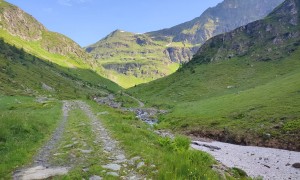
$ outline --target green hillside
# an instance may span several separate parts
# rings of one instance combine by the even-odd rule
[[[1,64],[5,67],[1,70],[4,71],[8,68],[16,74],[14,77],[10,77],[10,81],[7,81],[6,75],[1,78],[6,80],[9,84],[10,87],[13,81],[17,85],[17,76],[21,77],[20,82],[24,80],[29,83],[29,79],[31,79],[31,84],[36,83],[42,83],[44,77],[51,77],[54,81],[58,78],[52,77],[52,71],[44,72],[40,66],[44,66],[45,64],[52,66],[53,71],[58,71],[61,75],[63,72],[67,76],[74,77],[88,83],[92,83],[98,86],[104,87],[111,91],[116,91],[120,89],[118,85],[100,76],[102,69],[94,66],[94,62],[78,44],[63,35],[49,31],[34,18],[17,7],[1,0],[0,3],[0,34],[2,50],[2,59]],[[57,83],[62,85],[66,84],[71,84],[77,81],[70,82],[67,79]],[[19,83],[24,85],[22,89],[26,89],[27,83]],[[29,65],[25,66],[19,66],[21,62]],[[30,68],[36,69],[39,72],[30,71]],[[31,64],[32,59],[39,64]],[[5,83],[1,84],[3,88],[7,88]],[[26,76],[31,77],[26,81]],[[25,74],[36,74],[33,76]],[[10,88],[12,89],[19,90],[18,88]],[[19,57],[20,52],[23,57]],[[48,72],[48,75],[42,75]],[[15,64],[12,62],[19,62]],[[40,78],[36,78],[40,75]]]
[[[106,94],[112,91],[116,91],[119,89],[117,85],[101,77],[91,70],[85,69],[75,69],[63,67],[47,60],[44,60],[27,53],[23,50],[10,45],[4,42],[3,39],[0,39],[0,77],[1,81],[0,88],[0,93],[8,95],[21,95],[54,97],[62,99],[69,98],[85,98],[92,95],[99,94]]]
[[[161,117],[159,127],[165,127],[197,136],[205,136],[225,141],[245,144],[259,145],[289,149],[299,150],[299,133],[300,126],[299,121],[300,115],[298,110],[300,106],[299,81],[300,72],[299,25],[299,1],[288,0],[263,20],[252,23],[228,33],[214,37],[202,46],[192,61],[185,65],[172,75],[150,83],[132,88],[127,92],[154,106],[170,109],[170,113]]]

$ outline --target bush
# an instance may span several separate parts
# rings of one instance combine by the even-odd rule
[[[183,152],[188,150],[190,146],[190,141],[187,137],[181,136],[176,136],[174,140],[168,137],[165,137],[159,138],[159,144],[163,147],[170,151],[179,152]]]

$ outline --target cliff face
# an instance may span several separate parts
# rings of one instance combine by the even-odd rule
[[[300,3],[295,0],[290,0],[284,2],[281,6],[276,9],[267,17],[263,20],[256,21],[245,26],[240,27],[229,33],[219,35],[207,41],[199,50],[193,59],[194,63],[204,63],[218,61],[235,57],[249,55],[256,60],[267,61],[273,59],[277,59],[282,57],[289,53],[293,52],[300,42],[299,17],[299,11],[298,4]]]
[[[164,49],[164,54],[173,62],[180,63],[184,63],[190,60],[197,51],[199,47],[197,46],[193,47],[170,47],[165,50]]]
[[[50,32],[40,23],[34,18],[19,8],[1,0],[0,3],[0,29],[1,29],[9,33],[10,35],[18,37],[22,40],[30,42],[38,42],[42,48],[49,52],[54,54],[58,54],[66,56],[74,56],[80,58],[86,58],[87,56],[83,49],[76,43],[70,39],[65,36],[58,33]]]

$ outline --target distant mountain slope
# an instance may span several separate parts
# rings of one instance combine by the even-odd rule
[[[93,55],[100,66],[104,67],[108,78],[126,88],[142,83],[151,81],[155,79],[163,77],[172,73],[178,68],[178,64],[172,62],[165,56],[164,51],[168,42],[160,42],[151,40],[147,35],[141,34],[136,34],[120,30],[116,30],[100,41],[86,48],[86,51]],[[187,54],[187,56],[192,57],[192,54]]]
[[[299,143],[294,143],[300,141],[300,126],[299,122],[300,114],[298,110],[300,106],[299,82],[300,74],[300,2],[296,0],[287,0],[264,19],[252,23],[225,34],[214,37],[206,42],[200,49],[192,60],[170,76],[130,89],[129,93],[157,107],[170,108],[170,113],[161,117],[161,127],[167,127],[197,136],[204,136],[224,141],[249,145],[258,145],[296,150],[300,150]]]
[[[185,42],[193,44],[202,44],[209,39],[214,36],[226,32],[228,32],[236,28],[247,24],[254,21],[261,19],[271,12],[274,8],[285,0],[249,0],[245,1],[241,0],[225,0],[221,3],[220,3],[215,7],[207,9],[204,13],[200,16],[192,20],[178,25],[170,28],[152,32],[146,33],[148,34],[156,39],[165,39],[165,37],[171,38],[173,42]]]
[[[103,68],[97,68],[93,66],[94,62],[89,56],[77,43],[65,36],[54,32],[49,31],[40,23],[34,18],[19,8],[2,0],[0,2],[0,36],[2,43],[2,47],[7,50],[1,51],[1,55],[5,62],[9,63],[13,59],[19,55],[12,55],[17,53],[27,54],[37,59],[50,63],[56,63],[55,68],[61,68],[63,69],[57,70],[70,76],[79,79],[88,84],[95,83],[105,89],[114,90],[120,89],[120,87],[114,83],[98,75],[94,72],[101,74]],[[15,66],[10,66],[10,71],[17,72],[19,67]],[[37,77],[33,83],[41,83]],[[16,59],[27,60],[22,54],[22,57]],[[17,76],[22,76],[26,69],[25,70]],[[13,83],[15,78],[9,78]],[[14,46],[16,47],[6,48],[9,46]],[[50,71],[46,76],[50,76]],[[96,76],[100,80],[95,80]],[[53,74],[53,78],[57,75]],[[4,86],[9,84],[1,84]],[[6,76],[1,76],[5,79]],[[43,66],[45,64],[39,63]],[[29,71],[31,68],[27,67]],[[79,75],[80,73],[80,77],[75,77]],[[25,61],[24,64],[28,64]],[[8,82],[7,80],[2,82]]]
[[[226,0],[213,8],[209,8],[199,17],[191,21],[175,26],[171,28],[142,34],[137,34],[116,30],[103,39],[85,49],[95,58],[99,65],[104,67],[106,70],[107,77],[124,87],[131,87],[137,84],[143,83],[166,76],[174,72],[180,64],[189,61],[197,51],[200,45],[213,36],[229,31],[253,21],[263,18],[284,0],[252,0],[248,1],[238,0]]]

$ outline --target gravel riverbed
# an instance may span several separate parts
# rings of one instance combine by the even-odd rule
[[[263,177],[264,180],[300,180],[300,169],[295,169],[292,165],[300,162],[300,152],[289,151],[285,150],[269,148],[258,147],[250,146],[243,146],[225,143],[219,142],[214,141],[210,142],[194,141],[192,145],[193,148],[199,150],[204,151],[212,155],[219,161],[225,165],[229,167],[236,167],[241,169],[245,171],[249,176],[254,177]]]

